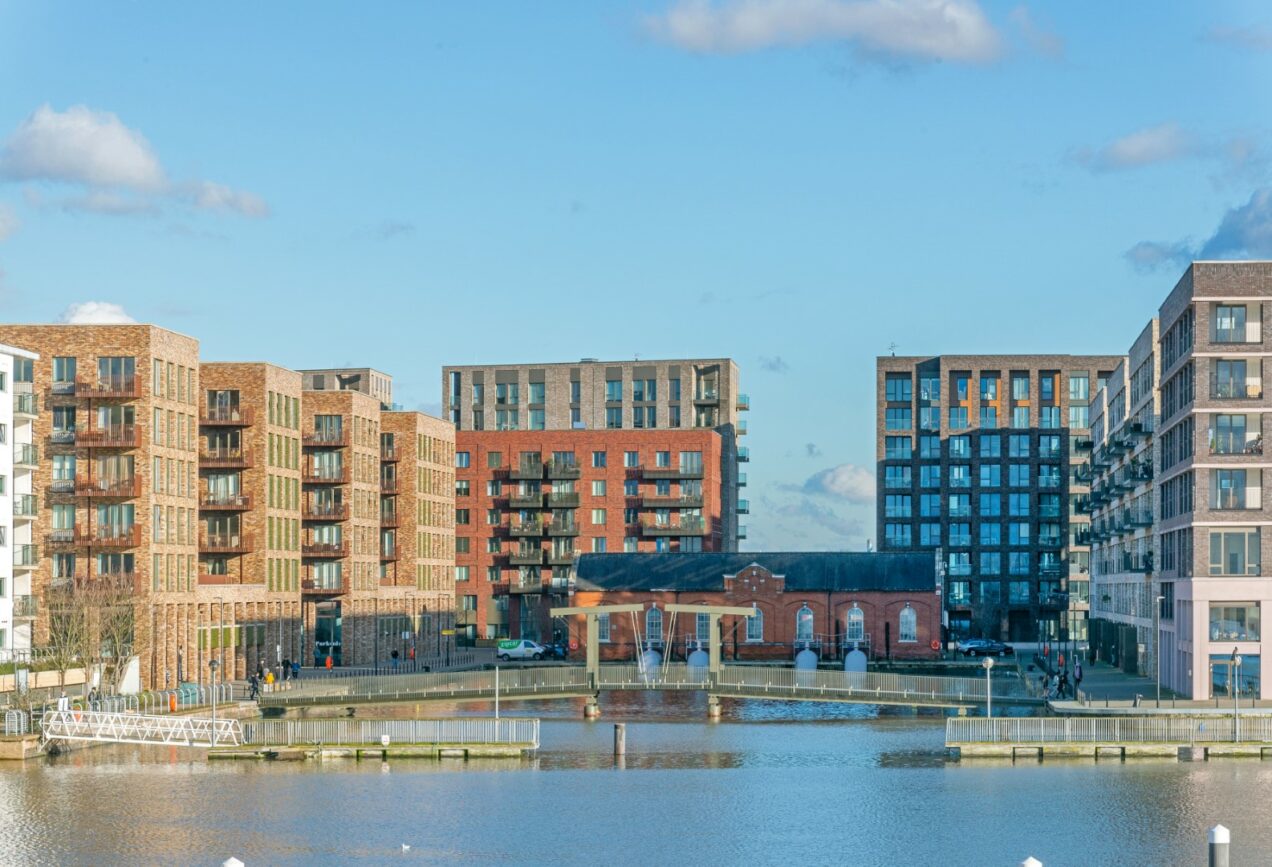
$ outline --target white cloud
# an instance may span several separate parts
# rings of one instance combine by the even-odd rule
[[[842,464],[813,474],[804,484],[802,489],[807,493],[834,496],[858,504],[873,504],[875,500],[875,476],[869,469],[852,464]]]
[[[1008,17],[1018,30],[1020,34],[1033,50],[1040,54],[1053,59],[1059,59],[1063,57],[1065,50],[1065,42],[1063,38],[1054,33],[1039,26],[1034,20],[1028,8],[1022,5],[1012,10]]]
[[[1002,54],[1001,37],[975,0],[723,0],[717,4],[706,0],[678,0],[670,10],[646,20],[649,30],[656,36],[678,47],[701,53],[738,53],[780,46],[794,46],[823,41],[848,42],[868,53],[903,59],[987,64]]]
[[[1098,148],[1080,148],[1072,155],[1075,161],[1095,172],[1104,172],[1131,169],[1174,160],[1198,154],[1197,142],[1175,122],[1169,122],[1133,132]]]
[[[1205,259],[1236,255],[1256,257],[1272,257],[1272,187],[1264,187],[1253,192],[1249,201],[1244,205],[1231,209],[1226,213],[1214,235],[1202,246],[1199,257]]]
[[[0,241],[2,241],[19,228],[20,223],[16,215],[10,207],[0,202]]]
[[[164,203],[179,202],[200,210],[237,213],[249,217],[267,216],[269,208],[259,196],[208,180],[174,181],[169,178],[152,146],[140,132],[125,125],[116,115],[77,104],[60,113],[47,104],[40,107],[17,127],[0,148],[0,180],[69,186],[80,189],[80,193],[47,200],[36,193],[35,200],[69,210],[115,215],[157,213]]]
[[[114,303],[97,301],[90,301],[70,304],[63,312],[59,318],[59,322],[67,324],[130,324],[135,323],[135,319],[128,315],[122,306]]]
[[[1194,252],[1188,242],[1159,242],[1143,241],[1136,244],[1124,253],[1124,258],[1138,270],[1148,272],[1166,265],[1184,268],[1192,261]]]

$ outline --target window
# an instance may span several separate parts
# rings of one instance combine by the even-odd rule
[[[919,381],[920,383],[920,397],[922,400],[935,401],[939,401],[941,394],[941,383],[939,377],[925,376],[921,376]]]
[[[920,409],[920,424],[919,426],[921,430],[939,430],[940,426],[940,410],[939,406],[922,406]]]
[[[1030,544],[1030,524],[1027,522],[1013,522],[1008,524],[1009,534],[1009,544],[1017,546]]]
[[[885,426],[887,430],[908,430],[912,428],[912,420],[911,409],[907,407],[905,408],[887,408],[885,412]]]
[[[970,530],[970,523],[957,522],[949,525],[949,546],[968,547],[971,543]]]
[[[1031,566],[1032,558],[1030,552],[1009,552],[1009,574],[1014,575],[1028,575],[1031,570]]]
[[[605,398],[607,402],[621,402],[622,398],[622,380],[606,380],[606,393]]]
[[[465,565],[466,566],[455,566],[455,582],[466,582],[470,580],[470,567]]]
[[[920,458],[931,459],[939,459],[941,456],[940,437],[936,436],[921,435],[919,438],[920,454]]]
[[[1069,428],[1074,429],[1086,429],[1090,427],[1089,418],[1089,407],[1085,405],[1070,404],[1069,411]]]
[[[899,618],[899,643],[912,643],[917,641],[917,618],[915,610],[907,603],[900,613]]]
[[[890,546],[911,546],[911,526],[908,524],[885,523],[884,527],[885,531],[885,542]]]
[[[455,454],[455,466],[458,468],[469,468],[471,457],[470,453],[466,451],[457,451]]]
[[[971,569],[970,552],[950,552],[947,556],[947,574],[957,576],[966,576],[971,574]]]
[[[754,612],[751,616],[747,618],[746,633],[746,641],[752,643],[763,641],[763,612],[758,607],[754,607]]]
[[[938,465],[922,465],[920,468],[920,485],[923,487],[939,487],[941,483],[941,467]]]
[[[1051,402],[1055,400],[1055,390],[1056,374],[1048,373],[1040,376],[1040,399],[1044,402]]]
[[[621,407],[606,407],[606,429],[622,429],[622,411]]]
[[[969,465],[965,464],[954,464],[950,466],[949,486],[956,488],[963,488],[970,487],[971,481],[971,469]]]
[[[610,627],[610,618],[609,614],[598,614],[596,620],[598,641],[609,643],[611,634]]]
[[[970,517],[971,513],[970,504],[970,495],[964,494],[958,494],[949,496],[949,517]]]
[[[1209,535],[1210,553],[1210,564],[1209,571],[1211,575],[1260,575],[1260,529],[1234,528],[1230,530],[1218,531],[1211,531]]]
[[[979,437],[980,443],[980,456],[983,458],[997,458],[1001,457],[1001,436],[996,434],[983,434]]]
[[[979,571],[982,576],[996,576],[1001,574],[1002,564],[1002,555],[998,552],[981,552],[979,560]]]
[[[1029,406],[1020,406],[1012,408],[1011,426],[1014,428],[1028,428],[1030,423],[1029,410]]]
[[[668,468],[671,466],[670,451],[657,451],[655,454],[655,466],[661,468]]]
[[[545,410],[541,409],[531,409],[529,412],[529,430],[545,430]]]
[[[847,613],[845,627],[845,640],[851,642],[859,642],[864,641],[865,637],[864,628],[864,611],[854,603]]]
[[[982,375],[980,379],[980,399],[983,401],[990,401],[997,400],[998,394],[998,379],[997,375]]]
[[[624,454],[624,468],[635,468],[639,466],[639,453],[636,451],[626,451]]]
[[[1008,586],[1009,588],[1009,594],[1008,598],[1009,604],[1020,605],[1027,605],[1030,601],[1030,583],[1027,581],[1011,581]]]
[[[1257,471],[1253,471],[1256,486],[1251,491],[1247,491],[1247,469],[1221,469],[1212,471],[1214,476],[1213,509],[1235,509],[1258,508],[1261,501],[1261,489],[1257,486],[1260,475]]]
[[[651,379],[645,380],[634,379],[632,382],[632,390],[633,400],[637,402],[643,402],[656,401],[657,397],[656,380]]]
[[[982,464],[979,468],[979,484],[983,487],[997,487],[1001,486],[1001,466],[996,464]]]
[[[456,509],[456,525],[468,525],[470,522],[470,510],[466,509]]]
[[[1043,435],[1039,437],[1039,457],[1044,458],[1059,458],[1061,455],[1061,437],[1058,435]]]
[[[1260,608],[1258,603],[1236,603],[1229,602],[1222,604],[1209,604],[1209,620],[1210,640],[1215,641],[1260,641]]]
[[[602,497],[606,496],[606,480],[601,479],[591,481],[591,496]]]
[[[53,391],[65,391],[69,387],[73,387],[76,375],[76,357],[53,357]]]
[[[498,509],[492,509],[494,508],[486,510],[486,524],[490,526],[498,526],[501,522],[500,513]]]
[[[1008,457],[1015,458],[1029,457],[1030,453],[1030,438],[1028,434],[1011,434],[1008,439]]]
[[[997,408],[993,406],[983,406],[980,410],[980,427],[986,429],[992,429],[997,427]]]
[[[607,464],[607,452],[603,451],[592,451],[592,468],[605,468]]]
[[[1069,394],[1070,401],[1089,401],[1090,396],[1089,385],[1089,375],[1085,373],[1070,374],[1068,382]]]
[[[1038,486],[1044,488],[1056,488],[1060,487],[1061,480],[1060,469],[1058,465],[1040,465],[1038,469]]]
[[[645,623],[646,642],[648,647],[663,646],[663,612],[655,605],[646,612]]]
[[[970,582],[966,581],[950,581],[947,585],[947,591],[948,601],[951,606],[956,605],[966,606],[971,604],[971,595]]]
[[[983,493],[979,495],[979,511],[982,518],[998,516],[1002,514],[1002,498],[1001,494]]]
[[[1013,374],[1011,378],[1012,400],[1027,400],[1029,397],[1029,378],[1027,374]]]
[[[970,437],[966,435],[950,436],[949,443],[950,456],[953,458],[969,458],[971,455],[971,448]]]
[[[907,518],[911,516],[912,497],[909,495],[902,495],[890,494],[885,496],[885,517],[891,517],[898,518],[903,517]]]
[[[496,383],[496,404],[505,405],[515,405],[519,404],[519,383]]]
[[[1001,603],[1001,584],[995,580],[988,582],[981,582],[978,586],[980,600],[983,605],[995,605]]]
[[[924,517],[937,517],[941,515],[941,498],[939,494],[922,494],[920,497],[920,515]]]
[[[605,553],[607,550],[607,539],[604,537],[597,537],[592,539],[592,553]]]
[[[968,419],[967,407],[951,407],[949,411],[949,428],[953,430],[960,430],[969,428]]]
[[[591,517],[592,524],[596,526],[603,526],[606,522],[606,510],[602,508],[603,509],[593,509]]]
[[[1214,324],[1215,332],[1215,342],[1246,342],[1246,328],[1247,310],[1244,305],[1237,305],[1233,306],[1220,304],[1215,306]]]
[[[502,453],[498,451],[491,451],[487,453],[487,464],[488,468],[496,469],[502,467]]]
[[[544,382],[531,382],[529,385],[529,404],[541,404],[545,403],[545,396],[546,386]]]
[[[979,525],[979,543],[983,546],[996,546],[1001,545],[1001,524],[994,522],[986,522]]]
[[[799,642],[812,642],[814,635],[814,618],[812,610],[806,605],[803,605],[796,614],[796,631],[795,640]]]
[[[1012,487],[1027,487],[1031,484],[1029,466],[1024,464],[1011,464],[1009,467],[1009,485]]]
[[[912,456],[911,437],[907,436],[888,436],[885,441],[885,457],[888,459],[908,459]]]
[[[624,496],[629,497],[634,497],[639,496],[639,480],[635,479],[626,479],[624,482]]]
[[[1014,494],[1009,494],[1009,515],[1015,517],[1022,517],[1029,516],[1030,512],[1030,498],[1029,494]]]
[[[912,400],[912,380],[909,374],[900,374],[890,373],[886,375],[885,384],[886,399],[889,401],[908,402]]]
[[[885,466],[885,488],[909,488],[911,485],[911,468],[908,466]]]
[[[934,547],[941,544],[941,525],[932,523],[924,523],[920,525],[920,546]]]
[[[486,487],[486,492],[487,496],[496,497],[502,496],[502,480],[496,479],[487,480]],[[462,483],[467,486],[467,480]],[[457,481],[457,490],[460,483]]]
[[[702,643],[706,643],[710,641],[710,630],[711,620],[709,615],[704,613],[698,613],[695,619],[695,636],[697,640]]]
[[[1039,427],[1043,429],[1056,429],[1061,427],[1060,420],[1060,407],[1054,406],[1043,406],[1039,408]]]

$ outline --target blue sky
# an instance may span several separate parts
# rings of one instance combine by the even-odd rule
[[[1272,13],[1257,3],[1004,3],[970,0],[774,0],[622,3],[131,4],[0,3],[0,319],[32,322],[123,313],[198,336],[207,359],[264,359],[290,366],[371,365],[392,373],[403,404],[436,409],[442,363],[727,355],[737,359],[750,396],[750,547],[859,549],[873,533],[873,359],[895,341],[899,352],[1124,352],[1192,255],[1272,257],[1268,80],[1272,80]]]

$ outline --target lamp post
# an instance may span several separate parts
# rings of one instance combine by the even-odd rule
[[[218,604],[219,617],[218,636],[217,643],[219,658],[217,666],[211,666],[213,674],[213,682],[215,685],[215,674],[218,668],[221,668],[223,678],[223,667],[225,636],[224,629],[224,598],[219,596],[215,597]]]
[[[1232,663],[1231,668],[1232,674],[1234,709],[1234,742],[1240,742],[1239,711],[1239,704],[1238,699],[1240,687],[1239,673],[1242,662],[1242,657],[1238,654],[1238,650],[1235,646],[1231,654]]]
[[[216,682],[216,675],[219,664],[217,659],[211,659],[208,664],[211,674],[211,681],[210,688],[212,699],[212,707],[211,744],[214,749],[216,745],[216,695],[217,689]]]
[[[986,710],[987,719],[992,717],[992,686],[991,673],[995,663],[993,657],[985,657],[982,663],[986,677],[986,688],[987,692],[986,697],[987,701]]]
[[[1161,694],[1160,623],[1161,612],[1165,597],[1158,594],[1155,598],[1154,619],[1154,651],[1156,675],[1156,695],[1157,707],[1160,708]]]

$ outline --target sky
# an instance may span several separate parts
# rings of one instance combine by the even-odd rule
[[[730,356],[738,362],[749,411],[749,549],[862,549],[874,535],[874,358],[880,354],[1124,352],[1192,258],[1272,258],[1272,8],[1254,2],[1036,3],[947,0],[656,0],[645,2],[89,4],[0,0],[0,322],[142,320],[199,337],[206,360],[266,360],[294,368],[369,365],[393,374],[399,403],[437,413],[443,364]]]

